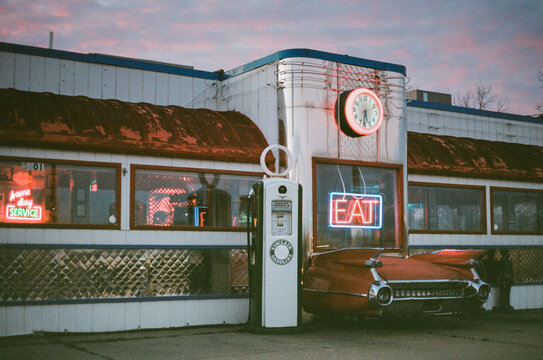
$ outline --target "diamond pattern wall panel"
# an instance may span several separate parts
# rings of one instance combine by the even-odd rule
[[[0,301],[8,306],[10,302],[33,301],[52,301],[130,298],[164,296],[243,294],[248,292],[247,255],[246,250],[174,249],[34,249],[9,248],[0,250]]]

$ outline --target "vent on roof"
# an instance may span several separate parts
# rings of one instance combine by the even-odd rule
[[[406,93],[406,98],[413,100],[435,103],[447,105],[452,105],[451,95],[443,93],[433,92],[422,90],[411,90]]]

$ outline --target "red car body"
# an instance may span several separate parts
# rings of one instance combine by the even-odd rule
[[[304,272],[303,295],[302,304],[306,312],[319,314],[330,313],[337,313],[361,315],[416,312],[433,314],[455,312],[480,308],[490,295],[490,287],[480,279],[474,267],[476,263],[473,259],[481,252],[470,250],[444,250],[408,257],[393,254],[383,253],[377,249],[342,249],[314,255],[310,267]]]

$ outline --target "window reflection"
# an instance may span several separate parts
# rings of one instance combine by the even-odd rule
[[[75,165],[65,163],[12,161],[1,160],[0,165],[0,223],[50,224],[115,225],[119,223],[116,203],[117,201],[118,167]]]
[[[433,231],[470,232],[481,232],[485,230],[484,195],[484,189],[480,188],[447,187],[441,186],[416,185],[408,185],[408,221],[410,230]]]
[[[205,173],[186,171],[169,171],[150,169],[136,169],[134,184],[134,205],[133,220],[134,226],[169,227],[222,227],[245,228],[247,223],[247,197],[252,186],[259,178],[255,176],[233,174]]]
[[[543,234],[543,192],[538,192],[516,191],[510,190],[492,189],[493,218],[493,232],[500,232],[525,233],[532,233]]]
[[[398,205],[397,182],[398,171],[394,169],[346,164],[316,163],[316,237],[315,242],[316,248],[321,250],[352,247],[385,248],[400,248],[398,219],[400,206]],[[336,193],[345,194],[344,198]]]

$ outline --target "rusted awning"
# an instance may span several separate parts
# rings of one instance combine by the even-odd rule
[[[468,138],[408,132],[408,172],[430,175],[452,176],[520,181],[543,182],[543,147],[513,143],[472,139]]]
[[[218,112],[208,109],[190,109],[177,106],[160,106],[147,103],[131,103],[114,100],[104,100],[78,96],[66,96],[9,89],[0,89],[0,135],[2,145],[9,146],[130,154],[225,161],[259,163],[260,154],[269,145],[260,130],[247,116],[235,111]]]

